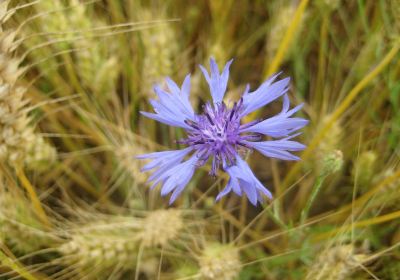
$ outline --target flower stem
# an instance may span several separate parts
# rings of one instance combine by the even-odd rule
[[[308,200],[306,205],[301,214],[300,222],[301,226],[306,220],[309,214],[309,212],[314,201],[316,197],[319,192],[324,181],[327,176],[325,173],[323,173],[317,177],[317,179],[312,189],[312,192]]]

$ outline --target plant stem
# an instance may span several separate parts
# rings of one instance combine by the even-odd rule
[[[308,200],[306,205],[301,214],[300,223],[300,224],[304,224],[305,221],[308,216],[309,212],[314,201],[316,197],[319,192],[324,181],[327,176],[326,174],[322,174],[318,176],[316,181],[312,189],[312,192]]]
[[[16,174],[20,181],[23,186],[28,193],[36,213],[41,221],[46,227],[50,227],[50,223],[48,218],[45,212],[37,195],[34,188],[26,176],[22,168],[18,167],[16,169]]]

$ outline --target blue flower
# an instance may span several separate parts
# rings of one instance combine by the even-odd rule
[[[152,188],[161,183],[161,196],[171,193],[170,203],[174,202],[189,182],[197,168],[211,160],[210,175],[216,176],[218,170],[223,169],[230,177],[228,183],[216,198],[218,200],[232,191],[240,196],[245,195],[253,205],[262,202],[264,196],[272,198],[271,194],[256,177],[241,156],[239,151],[255,149],[265,156],[285,160],[300,160],[290,152],[303,150],[305,146],[291,139],[298,135],[297,131],[307,125],[308,121],[304,119],[292,116],[302,108],[302,104],[292,109],[287,94],[290,78],[277,80],[279,73],[266,80],[255,92],[249,92],[250,88],[247,86],[241,98],[230,107],[223,101],[226,90],[229,76],[229,69],[233,59],[227,63],[221,74],[214,59],[210,59],[210,74],[202,65],[200,68],[209,86],[213,102],[204,104],[202,114],[196,114],[189,101],[190,87],[190,75],[186,76],[181,87],[169,78],[166,79],[168,91],[164,90],[158,86],[153,87],[159,99],[150,101],[155,113],[140,112],[145,116],[171,126],[180,127],[186,130],[186,138],[178,140],[179,144],[187,145],[187,149],[158,152],[138,156],[139,159],[150,159],[151,161],[143,167],[142,171],[154,170],[148,180],[152,184]],[[283,98],[283,107],[281,113],[266,119],[242,123],[243,117],[281,97]],[[264,136],[271,136],[275,140],[263,140]]]

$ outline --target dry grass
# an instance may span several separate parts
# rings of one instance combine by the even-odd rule
[[[400,173],[399,159],[400,121],[400,31],[399,4],[397,0],[357,1],[317,0],[275,1],[175,1],[97,0],[91,1],[8,0],[0,2],[0,263],[0,279],[347,279],[397,279],[399,273],[400,215],[399,201]],[[199,108],[209,96],[197,65],[206,62],[212,55],[221,64],[231,58],[235,59],[228,88],[228,97],[239,96],[248,81],[253,89],[271,74],[281,70],[291,78],[290,97],[293,103],[306,102],[302,115],[311,121],[300,138],[307,148],[296,163],[279,162],[254,155],[250,163],[257,176],[274,193],[274,199],[254,209],[246,200],[231,194],[216,204],[215,195],[226,184],[226,176],[210,179],[204,169],[200,169],[173,207],[155,191],[146,186],[147,175],[140,172],[141,165],[134,157],[139,154],[178,147],[175,140],[183,136],[183,132],[141,117],[139,111],[149,109],[148,99],[153,98],[152,85],[169,76],[180,83],[188,72],[192,73],[192,103]],[[272,105],[253,118],[273,113],[276,108]]]

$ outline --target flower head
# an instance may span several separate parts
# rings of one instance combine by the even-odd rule
[[[212,280],[217,279],[226,280],[237,279],[242,268],[242,265],[240,261],[240,257],[239,250],[231,244],[210,243],[206,245],[201,254],[198,258],[198,262],[200,267],[199,271],[202,279]]]
[[[240,99],[231,105],[227,105],[223,100],[226,91],[229,75],[229,70],[232,60],[227,63],[221,74],[215,61],[211,58],[210,63],[211,71],[210,75],[204,67],[200,66],[202,72],[210,88],[212,100],[204,105],[202,114],[196,114],[189,101],[190,83],[190,75],[187,75],[181,87],[168,78],[166,80],[168,91],[161,89],[158,85],[154,88],[159,100],[151,100],[155,113],[141,112],[144,116],[157,120],[162,123],[186,129],[187,137],[177,142],[188,147],[184,149],[152,153],[138,156],[139,159],[151,159],[152,161],[143,167],[143,171],[155,170],[147,181],[152,182],[152,187],[162,183],[161,194],[166,195],[171,193],[170,204],[174,201],[184,189],[190,180],[196,168],[203,165],[207,162],[211,161],[210,175],[216,176],[217,171],[221,169],[229,174],[230,178],[226,186],[217,197],[217,200],[232,191],[238,195],[245,194],[252,204],[256,205],[265,196],[272,198],[271,194],[255,176],[241,155],[243,151],[255,149],[265,156],[285,160],[298,160],[299,158],[289,152],[304,150],[305,146],[291,139],[297,135],[296,131],[308,124],[307,120],[291,116],[302,108],[302,104],[292,109],[287,94],[289,83],[289,78],[276,81],[279,74],[273,76],[263,83],[257,90],[251,92],[248,85]],[[280,113],[270,118],[243,123],[243,117],[266,105],[283,96],[283,107]],[[275,138],[274,140],[263,140],[264,136]],[[189,160],[183,160],[190,154]]]

